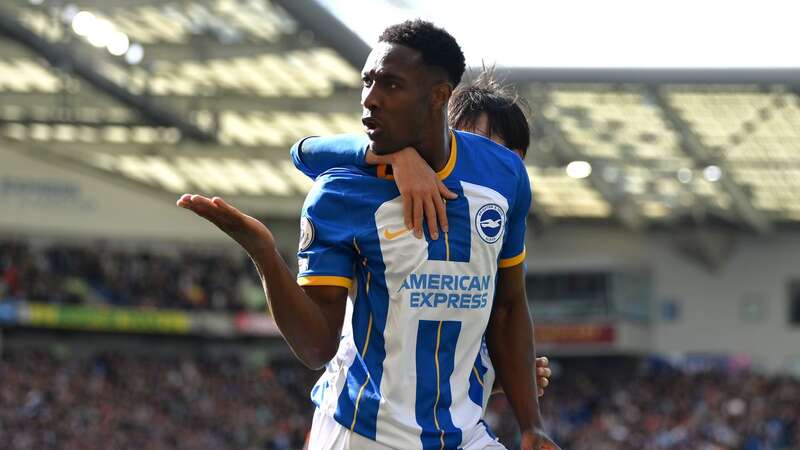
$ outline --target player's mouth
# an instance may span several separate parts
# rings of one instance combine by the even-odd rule
[[[382,129],[381,123],[377,119],[370,117],[362,117],[362,124],[365,126],[367,135],[371,138],[379,134]]]

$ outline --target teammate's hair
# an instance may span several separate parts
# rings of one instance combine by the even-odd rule
[[[462,51],[455,38],[442,28],[437,27],[430,22],[417,19],[390,26],[383,31],[379,38],[379,42],[402,45],[419,51],[425,64],[443,69],[447,74],[450,82],[455,86],[459,84],[465,70],[465,59]]]
[[[507,148],[521,150],[524,158],[530,144],[530,128],[525,110],[529,109],[522,98],[510,92],[496,80],[493,69],[484,67],[478,77],[470,83],[456,89],[450,99],[448,109],[450,127],[462,130],[474,129],[479,118],[484,112],[487,116],[487,132],[497,135],[503,139]]]

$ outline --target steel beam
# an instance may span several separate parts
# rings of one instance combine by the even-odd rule
[[[645,219],[628,194],[620,191],[618,187],[606,181],[596,167],[593,168],[588,181],[613,208],[614,215],[623,225],[632,230],[641,229],[645,224]],[[564,163],[576,160],[589,160],[565,138],[557,125],[540,113],[534,115],[533,122],[534,128],[538,129],[543,135],[552,140],[555,153],[561,158]],[[536,111],[543,111],[549,102],[546,93],[538,94],[532,93],[529,97],[532,109]]]
[[[718,181],[722,187],[731,197],[734,208],[742,221],[754,231],[760,234],[767,234],[773,229],[769,218],[765,214],[754,207],[747,193],[733,179],[725,163],[713,157],[712,152],[704,146],[688,124],[672,106],[666,97],[657,86],[649,85],[648,90],[654,101],[662,110],[666,118],[676,130],[679,137],[679,143],[684,152],[694,161],[695,165],[699,169],[711,164],[717,165],[722,171],[722,178]]]
[[[4,7],[0,7],[0,35],[12,39],[47,60],[50,65],[69,72],[86,81],[99,91],[108,95],[125,105],[141,113],[143,117],[155,124],[169,126],[180,129],[183,136],[202,142],[216,142],[216,137],[213,133],[203,129],[185,119],[178,113],[154,101],[152,97],[134,94],[108,77],[104,75],[96,63],[78,54],[72,47],[59,43],[52,43],[39,36],[27,28],[18,21],[13,13]]]

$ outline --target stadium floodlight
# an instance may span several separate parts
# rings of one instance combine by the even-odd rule
[[[710,182],[716,182],[720,180],[722,175],[722,171],[718,166],[714,165],[709,165],[703,170],[703,174],[706,179]]]
[[[107,49],[109,53],[115,56],[121,56],[125,54],[128,50],[130,46],[130,42],[128,37],[125,33],[118,31],[114,31],[107,45]]]
[[[691,169],[685,167],[680,169],[677,172],[677,178],[681,183],[686,184],[690,183],[692,179],[693,175]]]
[[[128,64],[133,65],[139,64],[142,60],[144,55],[144,50],[142,46],[137,43],[132,43],[125,54],[125,59]]]
[[[86,37],[90,44],[99,48],[106,47],[110,42],[115,31],[113,24],[105,19],[96,19],[91,26],[88,34]]]
[[[592,168],[590,163],[586,161],[571,161],[566,167],[566,172],[569,177],[579,179],[585,178],[589,176],[592,172]]]
[[[72,28],[75,33],[81,36],[86,36],[90,33],[93,28],[96,18],[91,12],[85,11],[78,11],[72,18]]]

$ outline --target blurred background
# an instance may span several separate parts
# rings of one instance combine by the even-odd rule
[[[533,191],[527,247],[527,291],[534,317],[538,353],[550,357],[554,375],[541,404],[548,429],[564,449],[800,450],[800,62],[796,58],[792,4],[675,3],[648,11],[636,2],[475,2],[259,0],[164,1],[160,0],[3,0],[0,4],[0,449],[301,449],[314,410],[307,394],[317,375],[296,363],[269,317],[258,278],[245,254],[219,231],[173,204],[181,192],[219,195],[265,222],[274,232],[290,265],[294,265],[300,205],[311,183],[289,162],[288,147],[303,136],[360,131],[359,72],[372,40],[384,26],[411,17],[426,16],[454,32],[473,66],[498,64],[498,76],[531,106],[532,145],[526,160]],[[516,426],[504,397],[495,396],[486,419],[508,448],[516,448]]]

